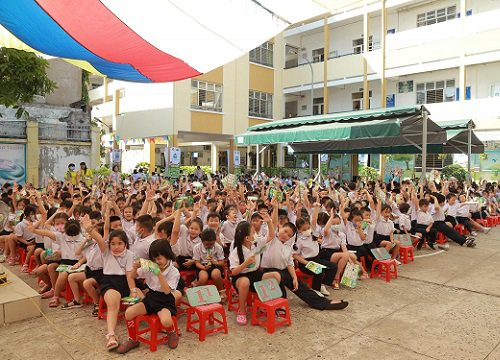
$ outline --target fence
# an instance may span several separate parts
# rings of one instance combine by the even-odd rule
[[[5,121],[0,120],[0,137],[7,138],[26,138],[26,121],[22,120],[3,120]]]
[[[44,140],[58,140],[67,141],[90,142],[91,140],[91,130],[90,125],[69,125],[63,122],[55,123],[51,123],[39,122],[39,139]]]

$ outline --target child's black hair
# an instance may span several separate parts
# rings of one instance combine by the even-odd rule
[[[154,260],[156,257],[163,256],[167,259],[173,261],[175,261],[176,257],[174,253],[168,240],[166,239],[157,239],[151,243],[149,250],[149,256],[150,260]]]
[[[157,232],[162,232],[166,234],[168,238],[169,237],[170,237],[172,232],[173,226],[173,222],[169,221],[168,221],[161,223],[157,228]]]
[[[127,235],[125,231],[121,230],[113,230],[109,235],[109,245],[107,246],[111,246],[111,240],[114,238],[118,238],[123,242],[125,243],[126,249],[129,249],[129,240]]]
[[[201,234],[200,235],[201,240],[204,241],[208,241],[213,242],[211,241],[216,241],[216,234],[212,229],[206,228],[208,229],[203,230]]]
[[[221,221],[221,217],[220,214],[219,214],[215,212],[210,212],[207,216],[207,221],[213,218],[217,218],[220,222]]]
[[[237,253],[240,265],[245,261],[243,253],[243,245],[245,238],[245,237],[250,236],[251,232],[251,224],[246,221],[241,221],[237,226],[235,231],[234,242],[234,247],[237,251]]]
[[[81,230],[81,226],[78,220],[71,219],[71,220],[66,221],[64,228],[66,235],[71,236],[76,236],[80,234]]]

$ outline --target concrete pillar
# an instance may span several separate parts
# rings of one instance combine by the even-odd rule
[[[247,146],[246,155],[246,166],[247,168],[251,168],[252,166],[252,160],[250,154],[251,150],[251,146]]]
[[[40,156],[39,139],[38,137],[39,133],[38,122],[34,121],[26,121],[26,136],[27,140],[26,147],[26,180],[28,183],[32,183],[35,188],[39,188],[39,160]]]
[[[276,164],[278,168],[280,167],[284,167],[284,163],[285,145],[281,144],[277,144],[277,150],[276,157],[277,155],[277,160]]]
[[[357,176],[358,174],[359,157],[358,154],[352,154],[351,157],[352,175],[353,176]]]
[[[211,168],[213,173],[215,173],[217,171],[218,167],[218,150],[217,145],[213,144],[211,144]]]
[[[156,145],[153,139],[150,143],[148,139],[146,139],[146,141],[149,145],[149,169],[150,173],[154,171],[155,171],[156,163]]]
[[[370,108],[369,99],[369,85],[367,76],[368,68],[367,58],[369,50],[369,15],[367,11],[367,5],[365,0],[364,14],[363,19],[363,45],[364,49],[363,60],[363,109],[366,110]]]
[[[89,167],[93,169],[99,167],[100,165],[100,154],[101,140],[101,136],[99,127],[95,126],[91,126],[91,146],[90,163]]]
[[[386,80],[385,76],[386,64],[386,45],[387,23],[387,17],[386,0],[381,0],[381,61],[381,68],[380,72],[381,82],[381,107],[384,108],[386,107]]]

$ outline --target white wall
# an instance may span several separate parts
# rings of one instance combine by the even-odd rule
[[[49,183],[48,182],[49,177],[54,177],[59,180],[63,180],[69,164],[74,163],[78,171],[79,167],[80,162],[85,162],[90,169],[90,146],[76,146],[74,145],[70,146],[66,145],[40,144],[39,179],[41,185]]]

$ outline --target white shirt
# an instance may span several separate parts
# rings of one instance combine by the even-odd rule
[[[261,267],[266,268],[275,268],[280,270],[284,270],[290,265],[294,266],[293,256],[292,258],[293,249],[291,245],[283,243],[276,237],[268,243],[267,247],[262,256]]]
[[[319,253],[319,246],[318,242],[313,240],[312,235],[306,237],[299,233],[295,244],[298,249],[293,252],[305,259],[316,257]]]
[[[428,226],[429,225],[434,222],[433,221],[432,217],[428,212],[424,212],[420,210],[417,213],[417,224],[422,225]]]
[[[194,239],[191,239],[188,228],[184,225],[181,225],[178,239],[176,244],[172,248],[176,256],[188,256],[192,257],[194,246],[202,242],[199,236]]]
[[[77,260],[81,257],[75,255],[76,250],[80,247],[82,243],[85,239],[82,234],[80,234],[74,237],[71,237],[65,234],[58,232],[55,233],[56,238],[55,243],[59,245],[61,253],[61,258],[69,260]]]
[[[121,220],[122,225],[122,229],[128,233],[131,232],[129,233],[135,234],[135,220],[129,221],[122,217]]]
[[[228,244],[233,242],[234,240],[235,233],[238,222],[225,221],[222,226],[221,229],[219,236],[220,236],[221,241]]]
[[[392,231],[394,231],[394,223],[389,219],[386,220],[385,218],[381,216],[376,223],[375,230],[375,232],[379,235],[385,236],[389,236]]]
[[[134,258],[134,253],[129,250],[126,250],[124,255],[120,256],[116,256],[112,254],[111,250],[109,248],[102,254],[103,262],[103,275],[126,275],[126,272],[132,271]]]
[[[27,225],[28,227],[29,223],[25,218],[24,220],[17,224],[14,229],[14,232],[16,236],[24,238],[27,241],[36,240],[37,235],[28,230]]]
[[[403,231],[407,230],[406,231],[410,232],[411,228],[411,223],[409,215],[405,214],[401,214],[399,217],[399,225],[401,230]]]
[[[434,221],[445,221],[445,216],[443,207],[440,207],[437,211],[435,207],[434,209],[435,209],[433,216]]]
[[[250,256],[254,255],[254,251],[257,246],[259,247],[263,246],[266,242],[266,238],[257,237],[256,243],[253,243],[250,250],[246,246],[242,246],[243,260],[244,261]],[[230,269],[233,269],[241,265],[238,257],[237,248],[234,248],[231,252],[229,256]],[[255,263],[250,265],[246,268],[241,271],[242,274],[253,272],[258,270],[260,266],[260,256],[256,254],[255,259]]]
[[[333,224],[328,236],[324,236],[324,228],[317,225],[316,232],[323,237],[323,243],[321,244],[321,248],[332,249],[337,250],[341,248],[341,244],[346,244],[346,234],[342,231],[337,232],[333,230]],[[342,229],[342,225],[339,225],[339,228]]]
[[[444,212],[448,215],[453,217],[457,216],[458,212],[460,208],[460,203],[457,202],[457,201],[452,205],[451,205],[448,203],[447,202],[444,206]]]
[[[87,261],[86,263],[87,267],[91,270],[95,270],[102,269],[103,267],[103,263],[102,254],[97,243],[93,242],[94,243],[82,251]]]
[[[469,212],[470,210],[469,205],[460,205],[457,211],[456,217],[467,217],[469,216]]]
[[[147,285],[151,290],[159,292],[163,292],[158,276],[151,272],[143,270],[142,268],[139,268],[137,272],[139,278],[144,278]],[[177,287],[180,278],[180,274],[177,268],[173,267],[173,263],[171,260],[170,264],[161,274],[166,280],[171,290],[174,291]]]
[[[193,260],[199,260],[202,264],[206,264],[211,263],[214,261],[220,261],[224,260],[224,252],[222,246],[216,243],[215,242],[213,247],[206,249],[202,242],[200,242],[194,246],[193,251]]]
[[[130,248],[130,252],[131,250],[135,255],[137,257],[145,259],[149,259],[149,249],[151,244],[155,239],[155,234],[153,231],[153,233],[144,238],[141,239],[137,238],[136,240]]]
[[[361,238],[357,231],[357,230],[354,225],[351,221],[348,221],[346,225],[344,225],[347,243],[352,246],[362,246],[364,242]]]

